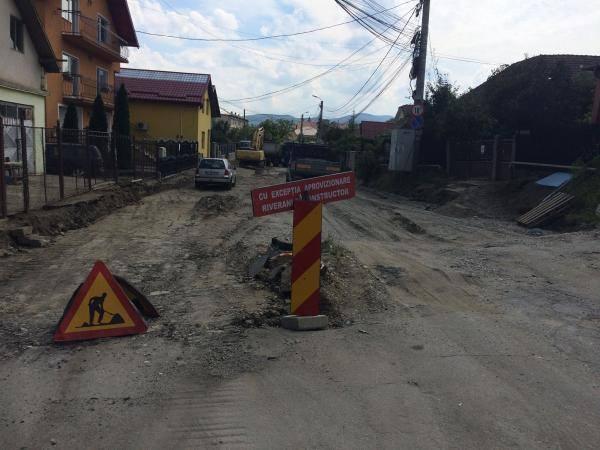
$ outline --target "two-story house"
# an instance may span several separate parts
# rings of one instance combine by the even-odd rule
[[[136,138],[145,139],[185,140],[198,142],[198,152],[205,156],[210,154],[212,123],[213,118],[220,117],[220,109],[216,89],[209,74],[185,73],[123,68],[116,78],[117,89],[123,84],[128,93],[132,133]]]
[[[17,123],[22,110],[26,114],[27,125],[41,127],[45,126],[45,110],[44,99],[48,95],[47,86],[47,73],[59,72],[59,67],[54,53],[31,0],[8,0],[0,3],[0,19],[2,23],[2,39],[0,39],[0,60],[2,64],[0,71],[0,114],[7,123]]]
[[[63,122],[68,103],[73,103],[77,109],[80,129],[88,126],[93,102],[98,94],[103,98],[110,124],[114,107],[114,83],[115,73],[119,71],[121,63],[127,63],[128,47],[139,47],[127,0],[35,0],[37,9],[53,49],[62,62],[62,73],[47,77],[49,95],[46,100],[46,125],[50,127],[55,125],[59,118]]]

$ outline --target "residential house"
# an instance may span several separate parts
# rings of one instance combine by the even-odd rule
[[[0,58],[2,65],[0,72],[0,116],[6,119],[17,121],[20,109],[25,111],[28,125],[39,127],[45,126],[45,98],[48,94],[47,85],[47,73],[59,72],[59,67],[54,53],[31,0],[11,0],[0,3],[0,16],[3,23],[3,35],[0,48]]]
[[[318,121],[313,121],[309,118],[301,122],[296,123],[294,133],[298,138],[302,134],[306,138],[316,138],[318,131]]]
[[[130,115],[133,136],[139,138],[197,141],[199,153],[205,156],[209,156],[211,139],[212,119],[221,116],[216,90],[212,83],[210,74],[184,73],[134,69],[122,69],[116,78],[117,86],[124,85],[129,95]]]
[[[63,122],[68,103],[76,106],[79,119],[79,128],[83,129],[88,126],[94,99],[100,94],[104,102],[110,125],[114,106],[114,76],[120,69],[120,64],[128,62],[128,47],[139,47],[127,0],[35,0],[37,9],[54,51],[62,61],[62,73],[48,76],[48,89],[50,94],[46,100],[46,123],[48,127],[55,125],[59,118]]]
[[[45,127],[45,99],[48,94],[46,78],[48,73],[59,72],[59,67],[50,44],[31,0],[6,0],[0,3],[0,15],[3,24],[0,51],[0,60],[2,64],[0,71],[0,119],[6,126],[3,132],[5,156],[12,161],[20,160],[18,140],[20,131],[16,126],[23,115],[25,120],[24,124],[29,127]],[[43,147],[39,140],[43,134],[28,128],[27,138],[28,169],[30,173],[41,173],[43,169]]]
[[[243,117],[237,114],[221,114],[220,118],[216,119],[216,121],[223,122],[227,123],[231,129],[240,129],[249,125],[249,121]]]
[[[395,123],[391,122],[362,121],[359,125],[360,135],[362,138],[367,139],[374,140],[380,136],[385,135],[385,134],[389,135],[393,129],[398,126]]]

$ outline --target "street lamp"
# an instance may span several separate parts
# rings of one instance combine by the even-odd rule
[[[318,123],[317,137],[317,141],[321,139],[321,133],[323,114],[323,109],[324,103],[322,99],[316,95],[313,94],[312,96],[320,100],[320,111]]]
[[[301,119],[301,123],[299,139],[302,144],[304,140],[303,135],[303,130],[304,114],[309,114],[309,112],[307,111],[303,113],[302,112]]]

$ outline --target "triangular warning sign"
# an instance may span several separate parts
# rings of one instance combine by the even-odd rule
[[[147,326],[137,310],[132,304],[123,290],[103,262],[97,261],[84,283],[67,306],[54,337],[55,342],[72,341],[129,335],[143,333],[147,330]]]

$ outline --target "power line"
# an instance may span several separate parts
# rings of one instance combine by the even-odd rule
[[[192,37],[166,34],[156,33],[140,30],[136,30],[137,33],[150,36],[189,41],[212,42],[245,42],[258,41],[291,37],[309,34],[334,28],[361,21],[361,20],[396,9],[402,6],[410,3],[414,3],[415,0],[410,0],[384,10],[372,15],[362,17],[358,17],[351,20],[327,26],[302,31],[293,33],[254,37],[250,38],[222,38],[216,37],[210,38]],[[212,36],[214,36],[214,34],[206,32]]]
[[[384,62],[402,35],[404,30],[412,18],[416,11],[416,7],[412,12],[410,16],[407,20],[406,24],[404,28],[398,35],[398,36],[394,42],[389,48],[386,54],[375,69],[361,87],[346,103],[338,108],[331,110],[327,110],[330,112],[336,112],[342,109],[352,102],[364,89],[372,79],[381,67]]]
[[[269,92],[258,96],[236,99],[230,101],[244,101],[253,102],[262,100],[272,96],[285,93],[303,86],[311,82],[328,74],[342,66],[343,64],[376,40],[376,38],[372,39],[350,55],[329,69],[315,76],[286,88],[281,89]],[[407,12],[403,17],[399,17],[396,22],[399,22],[405,16],[409,14]],[[399,29],[399,36],[403,34],[403,29]],[[411,18],[414,13],[415,7],[411,10]],[[392,23],[390,27],[394,26]]]

